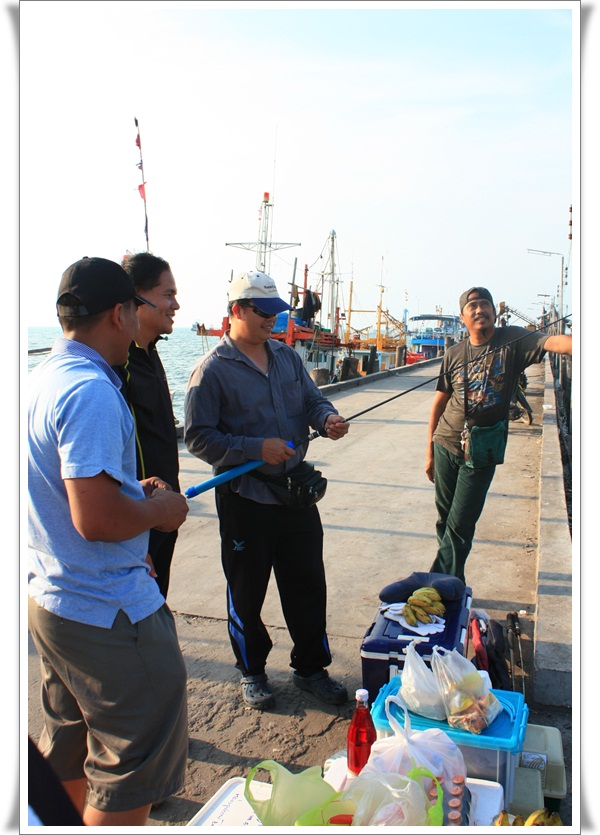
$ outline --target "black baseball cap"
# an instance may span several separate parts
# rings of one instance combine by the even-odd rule
[[[461,314],[468,301],[475,301],[479,299],[484,299],[490,302],[493,308],[494,306],[494,302],[491,294],[485,287],[472,287],[460,296],[459,303],[459,307]],[[469,299],[469,296],[476,291],[477,295],[473,299]]]
[[[125,270],[117,263],[103,258],[86,256],[68,267],[63,274],[57,295],[57,310],[60,315],[75,317],[91,315],[105,311],[119,304],[134,299],[140,304],[146,304],[153,308],[157,306],[137,294],[131,279]],[[66,304],[60,304],[65,295],[70,296]],[[75,298],[79,303],[74,303]]]

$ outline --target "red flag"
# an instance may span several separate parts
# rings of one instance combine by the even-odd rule
[[[145,187],[146,183],[144,181],[144,183],[138,186],[138,189],[141,197],[145,200],[146,198],[145,191]]]
[[[139,131],[136,138],[136,146],[141,149],[141,145]]]

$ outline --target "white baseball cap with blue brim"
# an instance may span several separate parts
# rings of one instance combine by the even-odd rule
[[[242,300],[251,302],[263,312],[274,315],[284,311],[292,309],[290,305],[280,298],[274,280],[263,272],[255,271],[241,274],[231,280],[228,293],[228,302],[242,301]]]

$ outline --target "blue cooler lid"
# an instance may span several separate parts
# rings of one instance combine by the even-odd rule
[[[516,753],[522,751],[529,712],[522,693],[492,689],[491,691],[501,703],[503,709],[490,726],[477,735],[464,730],[451,727],[447,721],[440,721],[421,716],[409,711],[411,729],[421,731],[430,728],[440,728],[457,744],[486,749],[502,750]],[[401,676],[394,676],[380,691],[371,710],[373,720],[377,731],[392,732],[385,709],[385,700],[390,695],[397,695],[401,684]],[[392,702],[389,707],[391,715],[404,727],[404,710]]]

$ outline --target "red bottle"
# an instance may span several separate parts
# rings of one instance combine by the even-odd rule
[[[368,704],[368,690],[359,688],[356,692],[356,707],[348,729],[347,740],[347,759],[349,777],[358,775],[369,759],[371,748],[377,737],[376,731]]]

